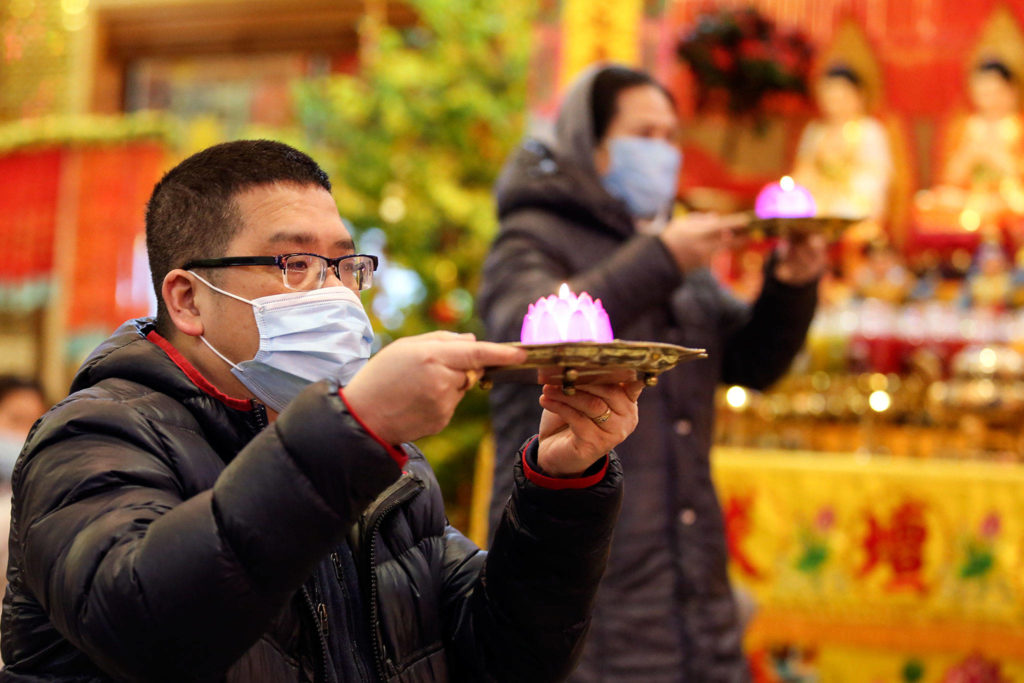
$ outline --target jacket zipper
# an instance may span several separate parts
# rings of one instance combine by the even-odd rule
[[[325,634],[329,632],[327,608],[320,595],[319,588],[314,574],[314,588],[318,594],[315,601],[306,586],[302,586],[302,593],[313,618],[314,627],[317,633],[320,649],[320,667],[318,678],[322,681],[328,681],[328,647]],[[262,404],[254,402],[253,411],[255,432],[256,436],[269,425],[266,409]]]
[[[403,503],[410,499],[420,491],[422,486],[421,482],[409,475],[404,474],[381,498],[380,502],[365,513],[361,546],[369,548],[368,564],[370,624],[373,637],[374,655],[378,678],[383,683],[388,680],[388,674],[393,672],[393,667],[388,659],[379,622],[379,611],[377,603],[376,551],[375,536],[381,524],[389,513]]]
[[[330,630],[327,607],[322,594],[319,583],[314,574],[313,587],[313,596],[316,606],[316,610],[321,630],[325,637],[330,634]]]
[[[330,556],[334,565],[336,577],[342,594],[343,601],[348,604],[350,597],[349,589],[343,577],[340,558],[337,552],[332,552]],[[352,611],[349,609],[346,613],[349,632],[349,645],[353,653],[358,652],[359,647],[356,639],[354,635],[355,631],[359,626],[353,618]],[[363,665],[363,660],[359,657],[354,657],[360,676],[360,680],[367,681],[367,673]]]
[[[320,672],[319,680],[327,682],[328,678],[328,666],[327,643],[321,624],[320,616],[308,589],[306,586],[302,586],[302,593],[309,608],[312,614],[316,631],[319,638],[321,659],[320,662]]]
[[[265,407],[261,404],[254,402],[253,413],[255,417],[255,432],[257,435],[267,427],[269,423]]]

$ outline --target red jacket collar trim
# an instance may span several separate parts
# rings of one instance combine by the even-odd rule
[[[168,356],[197,387],[214,398],[220,401],[230,408],[245,411],[253,410],[253,403],[251,399],[241,399],[230,397],[218,389],[208,380],[168,341],[155,331],[151,331],[146,335],[146,339],[155,344],[165,352]]]
[[[611,457],[606,454],[603,459],[603,463],[598,471],[590,475],[571,477],[552,477],[537,471],[532,468],[527,454],[538,437],[534,436],[522,449],[521,457],[524,475],[531,482],[543,488],[555,490],[580,489],[588,488],[602,481],[606,475]]]

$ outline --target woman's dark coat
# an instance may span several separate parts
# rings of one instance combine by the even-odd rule
[[[710,469],[715,389],[721,382],[763,389],[780,377],[801,347],[816,306],[816,284],[793,288],[772,278],[770,263],[763,291],[752,307],[736,301],[704,270],[683,277],[658,236],[638,234],[623,204],[604,191],[594,167],[589,101],[590,81],[583,77],[568,95],[559,116],[556,145],[528,141],[507,164],[496,189],[501,227],[486,262],[479,297],[480,310],[492,341],[518,341],[527,304],[557,291],[561,282],[602,300],[618,339],[656,341],[706,349],[709,358],[687,363],[661,376],[658,385],[641,395],[639,428],[618,448],[627,484],[608,568],[600,589],[584,657],[573,681],[707,682],[744,680],[748,675],[741,649],[742,634],[728,577],[725,526]],[[498,384],[491,393],[497,450],[491,511],[492,530],[513,487],[508,450],[530,433],[539,415],[537,386]]]

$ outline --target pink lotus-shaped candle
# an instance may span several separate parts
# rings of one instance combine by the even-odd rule
[[[521,336],[521,342],[527,344],[539,344],[584,341],[611,342],[614,337],[608,316],[600,300],[595,300],[585,291],[578,296],[570,291],[568,285],[563,283],[558,294],[540,298],[535,303],[530,305],[523,321]]]
[[[760,219],[783,218],[808,218],[816,215],[816,204],[810,192],[805,188],[796,184],[791,177],[785,176],[779,182],[766,185],[757,196],[755,207],[755,214]]]

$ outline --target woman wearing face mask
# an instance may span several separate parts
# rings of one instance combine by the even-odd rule
[[[619,447],[628,484],[581,666],[571,681],[737,681],[749,676],[741,649],[741,617],[726,574],[727,551],[723,516],[711,481],[709,464],[715,387],[724,381],[764,389],[785,371],[803,341],[816,304],[816,282],[824,267],[824,243],[814,238],[782,245],[766,262],[764,287],[752,306],[742,304],[727,294],[705,267],[713,253],[727,244],[731,221],[711,214],[670,218],[682,159],[674,143],[679,125],[671,96],[646,73],[608,65],[588,71],[569,89],[560,112],[553,144],[528,140],[507,164],[496,189],[501,230],[486,262],[479,300],[490,340],[516,341],[528,303],[556,291],[562,281],[603,301],[618,339],[658,341],[708,349],[709,359],[677,367],[643,395],[638,430]],[[526,437],[540,413],[536,386],[498,385],[491,391],[498,454]],[[496,462],[491,510],[492,527],[512,488],[505,461]]]

